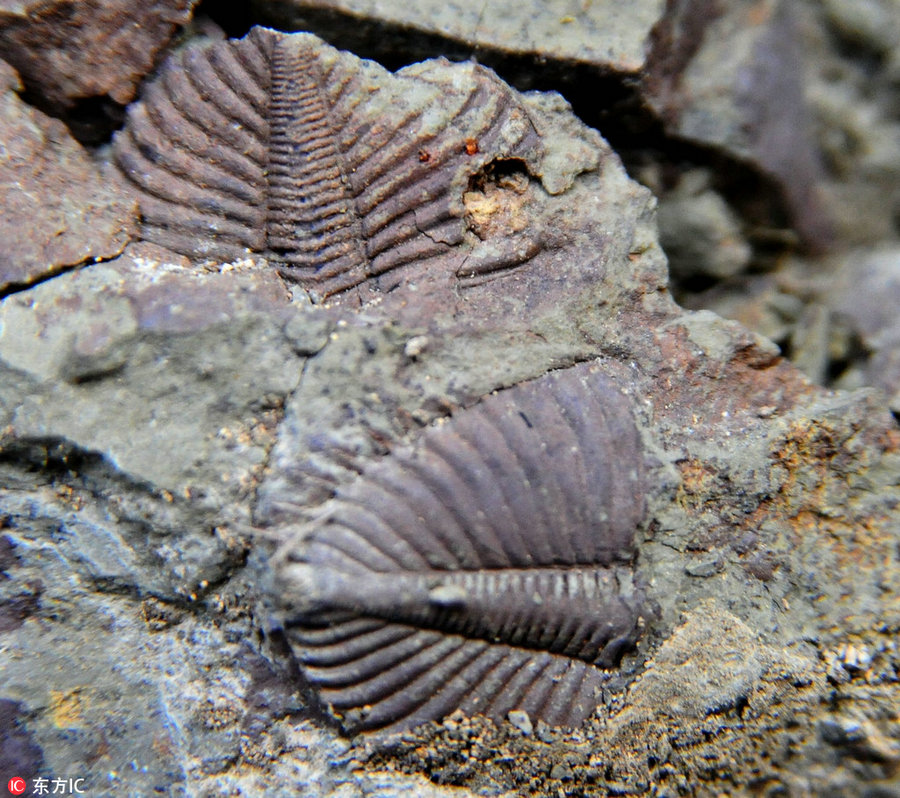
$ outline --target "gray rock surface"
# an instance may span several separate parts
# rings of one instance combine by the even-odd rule
[[[825,258],[800,257],[784,249],[789,242],[770,231],[744,224],[743,235],[754,247],[751,269],[766,274],[740,275],[732,284],[720,283],[704,294],[680,296],[690,307],[708,307],[740,320],[773,339],[816,382],[849,387],[871,384],[893,396],[894,344],[873,341],[871,331],[860,327],[852,318],[882,304],[864,287],[872,284],[871,262],[897,246],[900,202],[900,120],[898,109],[896,53],[900,44],[900,8],[895,0],[838,0],[834,2],[793,4],[799,26],[798,51],[804,53],[804,81],[813,135],[825,169],[818,184],[823,211],[834,227],[833,252]],[[867,296],[853,308],[858,285]],[[661,197],[664,204],[668,189],[657,180]],[[890,302],[886,291],[884,308]]]
[[[883,247],[875,250],[850,252],[845,259],[830,288],[828,303],[836,317],[836,323],[843,323],[857,336],[869,354],[869,359],[862,368],[861,380],[883,390],[894,413],[900,412],[900,319],[896,313],[900,299],[900,248]]]
[[[895,0],[836,1],[809,5],[803,32],[804,47],[807,52],[807,95],[812,114],[816,141],[825,161],[826,177],[822,185],[827,212],[834,224],[838,242],[867,247],[882,239],[898,237],[898,213],[900,209],[900,115],[898,111],[898,53],[900,49],[900,4]]]
[[[546,161],[525,208],[486,215],[500,238],[526,217],[531,228],[551,228],[563,244],[530,269],[513,269],[464,292],[439,284],[366,297],[360,308],[311,304],[259,259],[201,269],[149,244],[130,245],[121,256],[10,294],[0,304],[0,621],[7,661],[0,675],[0,717],[12,719],[3,742],[27,773],[84,777],[92,794],[399,796],[405,795],[714,794],[765,787],[771,793],[870,795],[896,788],[898,745],[900,434],[888,413],[871,392],[830,393],[812,385],[766,340],[708,311],[684,312],[669,296],[665,256],[657,243],[654,197],[628,178],[617,156],[556,97],[530,96],[548,152],[586,152],[576,169],[566,157]],[[299,678],[271,608],[268,556],[275,542],[305,520],[358,465],[492,390],[584,360],[594,360],[633,397],[649,470],[648,514],[639,532],[639,566],[659,613],[586,728],[573,732],[452,717],[385,745],[343,740],[323,722]],[[433,63],[430,79],[452,85],[460,69]]]
[[[664,0],[640,0],[625,7],[613,0],[598,0],[588,3],[571,0],[562,3],[529,5],[508,0],[479,4],[465,2],[401,4],[368,0],[259,0],[256,4],[260,13],[287,29],[335,31],[348,25],[363,26],[362,33],[383,27],[403,29],[415,48],[415,37],[446,37],[467,49],[496,50],[508,55],[529,56],[601,65],[628,74],[636,74],[646,62],[646,39],[664,11]]]
[[[674,278],[702,277],[724,279],[738,275],[746,269],[752,254],[751,248],[743,237],[739,220],[723,198],[710,187],[708,175],[702,172],[693,172],[683,175],[677,187],[667,193],[658,210],[658,219],[661,243],[668,257],[670,272]]]
[[[824,216],[819,184],[824,174],[813,141],[812,119],[804,97],[803,56],[797,45],[801,27],[794,3],[784,1],[713,3],[702,0],[685,0],[672,4],[656,31],[651,59],[644,77],[644,93],[671,136],[709,146],[756,166],[761,176],[775,182],[795,229],[812,248],[825,249],[831,237],[830,221]]]

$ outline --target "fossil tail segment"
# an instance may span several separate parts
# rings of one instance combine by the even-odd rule
[[[115,139],[115,158],[121,172],[137,188],[145,238],[198,261],[229,260],[255,253],[272,259],[285,275],[306,287],[314,297],[325,298],[406,266],[424,271],[449,258],[444,268],[451,275],[458,264],[452,253],[464,238],[462,195],[469,178],[493,158],[532,157],[541,144],[513,94],[489,72],[471,65],[440,66],[457,71],[452,82],[434,78],[435,68],[409,69],[397,76],[330,48],[309,34],[284,34],[256,27],[243,39],[190,48],[173,57],[139,103],[131,107],[125,129]]]
[[[367,467],[357,482],[339,492],[326,516],[280,550],[276,565],[291,641],[309,679],[349,731],[399,731],[460,709],[501,719],[513,708],[553,724],[578,726],[596,709],[598,692],[625,651],[635,643],[643,627],[644,595],[633,573],[634,532],[643,515],[643,456],[627,399],[608,378],[589,366],[578,366],[498,393],[426,432],[412,448],[400,449]]]

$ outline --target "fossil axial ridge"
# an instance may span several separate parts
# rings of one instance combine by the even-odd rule
[[[143,238],[198,261],[227,262],[253,255],[264,256],[318,300],[390,274],[409,266],[420,275],[439,268],[453,272],[467,259],[470,272],[502,270],[534,257],[535,248],[517,244],[480,262],[455,252],[467,234],[463,196],[470,180],[492,160],[536,161],[541,151],[540,139],[522,103],[489,71],[471,64],[457,66],[452,90],[432,75],[435,65],[415,65],[393,76],[377,66],[332,49],[310,34],[286,34],[255,27],[245,38],[189,48],[171,58],[140,101],[131,108],[125,129],[115,138],[115,159],[120,171],[136,190],[141,212]]]
[[[347,731],[400,731],[458,710],[502,720],[514,708],[555,725],[578,726],[597,708],[599,690],[644,628],[644,594],[633,569],[634,534],[644,512],[643,456],[628,397],[594,366],[582,365],[504,390],[426,431],[412,447],[400,448],[365,468],[358,480],[338,492],[319,519],[285,543],[276,558],[279,593],[286,610],[286,628],[307,677]]]

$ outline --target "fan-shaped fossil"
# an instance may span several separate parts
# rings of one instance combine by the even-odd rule
[[[523,236],[482,258],[465,258],[453,249],[464,240],[466,227],[463,197],[470,179],[493,160],[513,159],[522,165],[541,151],[540,140],[523,105],[492,73],[474,65],[461,65],[452,89],[431,78],[429,65],[415,65],[394,76],[374,65],[337,52],[309,34],[285,34],[257,27],[243,39],[188,49],[171,59],[129,114],[128,124],[115,140],[115,163],[138,192],[144,238],[194,259],[229,261],[257,253],[278,264],[282,273],[306,287],[314,297],[326,297],[409,265],[422,274],[437,263],[454,273],[466,261],[462,276],[506,268],[534,257],[535,243]]]
[[[322,519],[284,546],[277,559],[282,599],[287,609],[288,629],[307,676],[349,730],[404,729],[459,709],[500,719],[514,708],[554,724],[579,725],[596,708],[599,688],[642,630],[643,592],[632,570],[635,528],[642,518],[644,481],[641,448],[626,396],[593,366],[580,366],[505,390],[427,431],[413,447],[401,448],[366,468],[358,481],[339,491]]]

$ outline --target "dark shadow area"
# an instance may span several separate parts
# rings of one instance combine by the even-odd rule
[[[252,10],[250,0],[236,0],[232,2],[228,0],[203,0],[195,7],[194,18],[199,19],[206,17],[222,29],[229,38],[241,38],[256,24],[261,24],[256,18]]]

